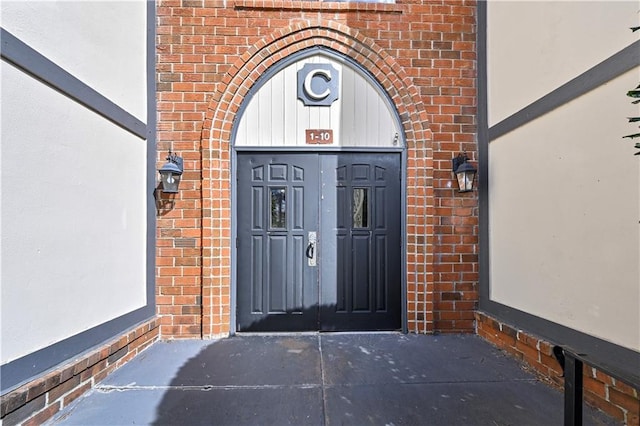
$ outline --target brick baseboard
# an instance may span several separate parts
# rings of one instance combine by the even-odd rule
[[[477,334],[501,349],[514,356],[525,363],[544,381],[555,387],[563,388],[564,384],[561,367],[552,354],[552,344],[527,332],[500,321],[482,312],[476,312],[476,320]],[[617,380],[590,366],[585,364],[583,372],[584,400],[590,405],[606,413],[629,426],[638,426],[640,422],[640,391],[629,386],[624,382]]]
[[[40,425],[98,383],[115,370],[130,360],[143,350],[159,339],[159,321],[155,318],[137,326],[129,332],[83,354],[70,362],[58,367],[6,394],[0,397],[0,414],[1,422],[4,426],[15,425]]]

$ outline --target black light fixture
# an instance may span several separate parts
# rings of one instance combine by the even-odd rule
[[[464,153],[459,153],[458,156],[452,159],[452,170],[456,177],[458,182],[459,192],[468,192],[472,191],[477,170],[468,162],[468,158],[466,152]]]
[[[159,172],[161,177],[162,187],[162,192],[167,193],[178,193],[178,188],[183,170],[183,159],[175,154],[172,154],[171,150],[169,150],[169,154],[166,158],[167,162],[160,168]]]

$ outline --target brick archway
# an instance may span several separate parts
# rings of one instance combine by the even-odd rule
[[[398,63],[371,40],[357,31],[336,22],[321,19],[299,21],[285,28],[277,30],[248,49],[230,68],[210,100],[202,132],[202,322],[202,334],[204,338],[225,335],[229,332],[231,316],[231,219],[231,139],[233,122],[250,88],[268,68],[292,54],[313,46],[322,46],[351,58],[369,72],[380,84],[392,100],[402,122],[407,147],[406,264],[408,331],[421,333],[433,330],[433,252],[429,249],[434,233],[433,155],[428,117],[418,92]]]

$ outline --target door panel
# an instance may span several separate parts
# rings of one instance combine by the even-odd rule
[[[341,154],[322,156],[322,198],[320,227],[322,231],[320,276],[321,302],[320,326],[322,330],[395,330],[401,328],[401,315],[400,162],[400,154]]]
[[[258,154],[238,153],[238,169],[237,214],[238,220],[237,331],[366,330],[397,330],[401,325],[400,154],[324,153],[270,153]],[[317,251],[310,253],[310,232],[317,232]]]
[[[238,303],[237,331],[296,331],[317,329],[318,291],[317,267],[308,266],[306,254],[308,231],[317,231],[318,211],[317,157],[301,155],[300,154],[238,154],[238,194],[237,199],[238,223],[238,268],[237,275]]]

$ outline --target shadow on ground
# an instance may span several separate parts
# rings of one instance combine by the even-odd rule
[[[538,381],[516,362],[474,335],[431,336],[379,333],[374,334],[254,335],[244,335],[218,341],[205,347],[180,368],[157,406],[154,425],[480,425],[562,425],[563,394]],[[607,417],[587,408],[584,423],[594,425],[617,424]]]
[[[157,342],[54,417],[48,424],[63,425],[228,425],[232,426],[255,425],[348,425],[361,426],[440,425],[444,426],[467,425],[563,425],[563,394],[540,382],[516,361],[475,335],[405,335],[395,332],[379,333],[240,334],[230,338],[213,341],[191,340]],[[614,420],[585,407],[584,425],[615,425]]]

